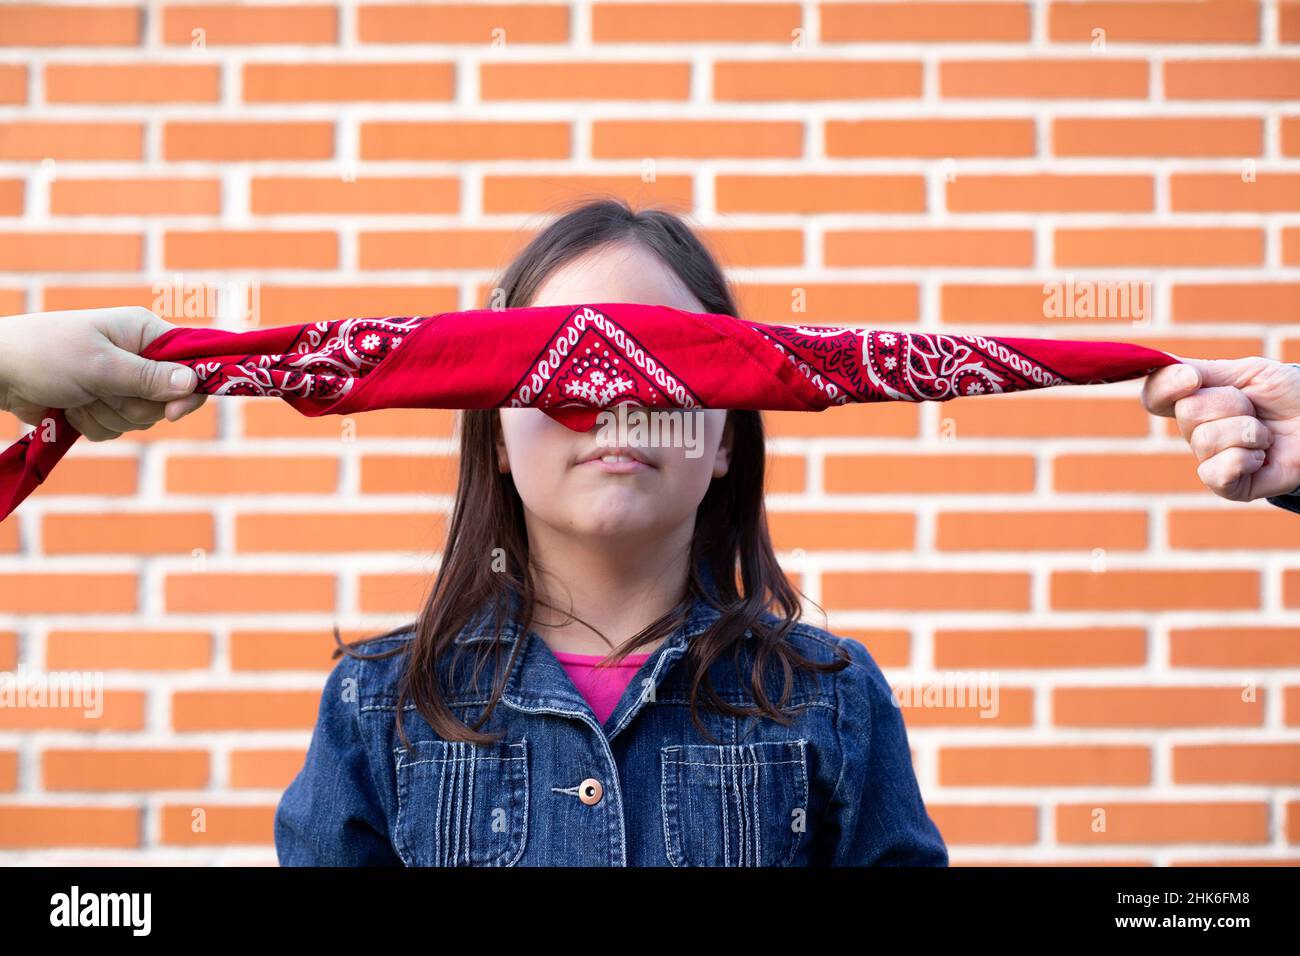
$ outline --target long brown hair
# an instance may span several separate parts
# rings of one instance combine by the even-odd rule
[[[501,642],[514,599],[521,627],[530,627],[536,607],[554,608],[539,597],[529,559],[523,505],[510,475],[498,471],[495,440],[500,421],[495,409],[462,411],[460,420],[459,476],[442,559],[431,593],[414,623],[414,639],[378,655],[358,652],[366,640],[345,645],[335,626],[336,658],[342,653],[369,659],[409,653],[397,698],[397,727],[403,743],[410,746],[400,719],[408,698],[441,739],[487,743],[499,739],[479,730],[499,701],[510,667],[526,641]],[[769,537],[764,504],[765,442],[759,410],[728,410],[732,441],[729,467],[724,476],[713,479],[696,513],[686,593],[675,607],[622,644],[602,663],[612,663],[676,630],[685,620],[695,598],[706,600],[721,614],[708,630],[689,641],[682,665],[690,668],[690,709],[694,725],[711,738],[696,710],[701,687],[708,705],[735,716],[766,716],[786,725],[792,718],[783,710],[791,692],[793,668],[832,672],[848,665],[846,654],[827,664],[803,658],[785,637],[801,616],[801,594],[780,568]],[[578,204],[535,236],[505,271],[492,296],[494,308],[527,307],[552,272],[585,253],[614,242],[638,242],[658,255],[711,314],[739,315],[723,271],[701,241],[676,213],[654,208],[635,211],[619,199],[602,199]],[[439,663],[468,647],[475,648],[474,680],[490,659],[495,666],[492,696],[474,729],[457,719],[443,699],[451,691],[440,686]],[[751,673],[754,707],[738,707],[719,699],[706,675],[711,665],[728,652],[738,655],[748,629],[758,639]],[[452,643],[457,633],[486,609],[490,609],[497,639],[462,645]],[[776,705],[767,698],[764,675],[773,664],[781,669],[784,689]],[[513,646],[511,659],[501,661],[506,644]],[[412,628],[409,624],[379,636],[386,637]],[[461,672],[453,656],[448,673]]]

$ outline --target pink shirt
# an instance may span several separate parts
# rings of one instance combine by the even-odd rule
[[[592,655],[553,651],[575,686],[588,702],[599,721],[603,724],[612,713],[630,681],[641,666],[651,656],[650,652],[629,655],[616,665],[603,668],[594,667],[607,655],[596,654]]]

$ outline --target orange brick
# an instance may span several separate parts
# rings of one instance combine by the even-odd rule
[[[360,158],[364,160],[422,160],[455,161],[517,159],[566,159],[572,157],[571,125],[563,122],[455,122],[370,121],[360,123]]]
[[[949,98],[1082,99],[1086,100],[1144,98],[1148,95],[1149,64],[1144,60],[1099,59],[1045,59],[946,61],[939,64],[939,82],[942,96]]]
[[[806,460],[800,455],[774,455],[769,453],[764,470],[765,494],[794,494],[806,492]]]
[[[1254,0],[1212,0],[1188,3],[1152,2],[1083,2],[1058,0],[1050,5],[1049,36],[1053,42],[1092,42],[1094,29],[1104,30],[1106,43],[1177,43],[1256,43],[1259,39],[1259,10]]]
[[[803,26],[801,7],[795,3],[724,3],[690,2],[615,3],[595,2],[591,9],[591,37],[597,43],[645,43],[668,42],[724,43],[739,42],[791,42],[795,31]]]
[[[735,291],[742,316],[753,321],[781,324],[801,324],[820,323],[836,325],[851,325],[862,322],[912,323],[919,318],[919,289],[915,283],[800,283],[740,284]]]
[[[1272,282],[1264,284],[1230,283],[1216,284],[1178,284],[1173,287],[1171,301],[1173,319],[1177,322],[1215,322],[1290,323],[1294,321],[1296,305],[1300,302],[1300,283]]]
[[[967,844],[974,845],[1029,845],[1039,842],[1038,808],[1034,806],[999,805],[940,804],[931,802],[927,804],[927,811],[940,831],[945,844],[950,846]]]
[[[456,491],[458,459],[450,456],[404,456],[375,454],[362,456],[360,462],[360,489],[363,494],[428,494],[451,495]]]
[[[1283,590],[1283,603],[1285,607],[1291,608],[1300,606],[1300,570],[1283,570],[1282,580]]]
[[[17,667],[18,644],[18,633],[11,631],[0,631],[0,671],[12,671]]]
[[[321,694],[315,691],[217,690],[174,691],[171,698],[172,729],[179,732],[240,730],[244,731],[309,729],[315,724]]]
[[[1076,212],[1097,211],[1143,212],[1154,210],[1154,180],[1148,176],[1126,176],[1042,174],[1013,176],[983,175],[961,175],[947,185],[947,207],[952,212],[1046,211]]]
[[[142,731],[144,727],[145,696],[142,692],[106,690],[100,695],[98,690],[83,684],[85,692],[59,698],[58,706],[7,706],[0,709],[0,731],[56,730],[81,732]],[[74,684],[69,686],[69,691],[77,690]],[[94,689],[94,698],[88,693]]]
[[[331,231],[300,231],[214,230],[192,232],[168,231],[163,236],[165,267],[171,269],[251,269],[278,268],[301,269],[332,269],[338,266],[338,235]]]
[[[394,409],[374,410],[358,416],[331,416],[305,417],[280,400],[245,399],[240,402],[243,423],[242,436],[252,438],[306,437],[340,439],[346,435],[354,439],[399,438],[445,438],[451,436],[454,414],[451,410],[431,409]]]
[[[1263,121],[1256,117],[1200,117],[1142,116],[1121,118],[1083,117],[1057,117],[1052,122],[1053,153],[1059,156],[1104,156],[1127,157],[1154,156],[1240,157],[1261,155],[1263,148]]]
[[[688,62],[648,62],[578,62],[484,63],[479,68],[479,98],[484,101],[520,100],[529,101],[573,100],[647,100],[684,101],[689,99],[692,67]]]
[[[825,410],[819,413],[792,411],[766,411],[762,414],[768,437],[914,437],[919,434],[919,410],[914,403],[856,403]]]
[[[39,162],[46,159],[91,160],[143,160],[144,128],[142,123],[102,123],[63,121],[18,121],[0,122],[0,160]]]
[[[106,6],[29,4],[17,3],[0,6],[0,46],[138,46],[143,38],[143,8],[133,5]]]
[[[1274,58],[1252,57],[1248,59],[1214,60],[1167,60],[1164,65],[1165,96],[1170,99],[1212,99],[1293,100],[1300,96],[1300,58]]]
[[[1278,26],[1280,39],[1285,43],[1300,43],[1300,5],[1294,0],[1282,0],[1278,7]]]
[[[824,129],[826,155],[833,158],[874,157],[912,157],[935,158],[977,156],[1010,157],[1028,157],[1036,154],[1036,123],[1030,118],[984,119],[893,119],[827,120]]]
[[[298,494],[329,493],[338,490],[339,463],[336,458],[324,457],[214,455],[195,456],[176,455],[168,458],[165,464],[165,483],[168,494],[218,495],[292,493]]]
[[[1193,549],[1243,549],[1253,551],[1264,549],[1281,549],[1294,550],[1300,543],[1300,529],[1290,522],[1278,522],[1273,509],[1244,510],[1223,509],[1171,510],[1168,521],[1170,547]]]
[[[26,66],[19,64],[0,65],[0,103],[7,104],[26,104],[28,97],[28,72]]]
[[[703,231],[701,238],[720,260],[727,263],[732,268],[748,268],[790,266],[801,266],[805,264],[804,246],[805,236],[802,228],[787,229],[707,229]]]
[[[209,513],[158,512],[152,513],[87,514],[70,512],[45,514],[41,527],[43,551],[47,554],[149,554],[188,553],[196,548],[211,550],[214,545],[213,516]]]
[[[1147,513],[1138,511],[1022,512],[941,512],[937,518],[935,546],[942,551],[973,551],[990,550],[1031,551],[1090,550],[1099,548],[1121,550],[1142,550],[1147,547]]]
[[[333,611],[336,606],[336,578],[330,574],[234,573],[208,571],[196,573],[169,573],[164,580],[165,605],[169,612],[186,613],[282,612],[297,611]]]
[[[783,551],[799,548],[809,551],[846,551],[867,548],[873,550],[911,550],[916,544],[916,518],[912,513],[868,513],[799,511],[795,512],[768,511],[768,522],[774,546]]]
[[[131,612],[137,610],[138,577],[133,573],[106,573],[100,574],[80,573],[9,572],[0,574],[0,610],[9,613],[60,613]]]
[[[137,271],[143,267],[143,237],[137,233],[106,234],[83,232],[57,233],[39,233],[28,231],[24,233],[0,233],[0,271],[27,272]],[[0,141],[4,133],[0,129]]]
[[[622,198],[635,208],[655,204],[687,209],[694,205],[694,180],[689,176],[658,175],[653,182],[644,182],[639,175],[588,176],[488,176],[483,177],[482,204],[484,213],[540,212],[558,207],[580,195]]]
[[[221,96],[221,69],[218,65],[200,64],[76,64],[50,63],[45,67],[45,96],[49,103],[217,103]]]
[[[948,669],[1119,667],[1143,665],[1147,660],[1145,631],[1138,628],[1098,628],[1085,629],[1063,628],[981,629],[937,629],[934,635],[934,659],[936,667]]]
[[[50,213],[57,215],[218,215],[221,210],[221,185],[218,179],[203,179],[125,178],[118,177],[109,179],[58,179],[50,184]]]
[[[803,156],[805,135],[804,124],[796,121],[732,120],[668,120],[650,119],[628,120],[593,120],[591,154],[593,159],[698,158],[797,158]]]
[[[205,46],[211,47],[268,44],[334,44],[338,42],[337,24],[338,14],[335,5],[256,5],[242,10],[241,6],[222,3],[173,5],[162,10],[162,39],[165,44],[191,46],[195,39],[194,31],[199,30]]]
[[[451,101],[455,94],[455,71],[452,63],[254,63],[244,65],[241,81],[244,102],[406,102]]]
[[[1131,491],[1151,492],[1206,491],[1196,474],[1196,460],[1189,454],[1169,454],[1133,455],[1063,454],[1056,457],[1053,468],[1055,476],[1054,489],[1061,492]]]
[[[1173,749],[1173,779],[1176,784],[1253,785],[1294,786],[1300,783],[1300,745],[1294,744],[1262,744],[1201,745],[1176,745]]]
[[[1300,116],[1295,117],[1282,117],[1280,121],[1280,130],[1281,150],[1284,156],[1300,156]]]
[[[230,665],[232,670],[262,671],[271,670],[329,670],[338,660],[332,657],[336,645],[332,632],[326,629],[304,631],[234,630],[230,639]],[[374,632],[348,631],[341,631],[341,638],[346,642],[374,636]]]
[[[0,850],[46,849],[60,847],[113,848],[138,848],[143,830],[141,811],[133,807],[99,807],[62,805],[54,806],[34,806],[7,804],[0,806]]]
[[[1170,177],[1171,207],[1176,212],[1244,211],[1300,211],[1300,174],[1261,171],[1253,181],[1245,182],[1240,174],[1214,174],[1173,173]]]
[[[1239,686],[1217,687],[1191,687],[1182,685],[1162,687],[1141,686],[1105,687],[1057,687],[1052,694],[1053,725],[1060,727],[1262,727],[1264,718],[1263,690],[1252,700],[1244,700],[1244,690]]]
[[[367,232],[360,233],[360,266],[364,269],[412,268],[416,269],[491,268],[500,260],[509,258],[530,237],[506,230],[466,230]]]
[[[379,575],[360,575],[358,605],[363,612],[415,614],[423,605],[432,589],[432,578],[424,574],[388,574]]]
[[[133,455],[109,458],[104,455],[79,455],[72,453],[59,462],[59,468],[40,485],[40,495],[47,496],[54,494],[93,494],[107,496],[125,496],[136,492],[136,473],[139,469],[139,460]]]
[[[1110,745],[1084,746],[1018,746],[999,747],[944,747],[939,752],[939,783],[944,786],[1026,786],[1030,787],[1091,786],[1138,786],[1152,783],[1152,757],[1150,747]]]
[[[1016,572],[916,571],[873,571],[827,571],[823,575],[823,604],[827,609],[920,610],[1028,610],[1030,606],[1030,580],[1028,574]]]
[[[1256,266],[1264,264],[1264,235],[1262,230],[1254,228],[1197,228],[1151,227],[1143,228],[1057,229],[1055,235],[1055,264],[1062,266],[1098,266],[1121,265],[1146,266]]]
[[[820,4],[821,42],[1004,42],[1029,40],[1029,5],[1024,3],[930,2],[869,2]]]
[[[1137,402],[1127,399],[1083,399],[1048,397],[1019,393],[1003,397],[981,396],[953,399],[944,407],[940,421],[941,436],[959,440],[974,437],[1141,437],[1148,433],[1150,416]]]
[[[1051,607],[1056,610],[1153,610],[1194,609],[1258,609],[1260,605],[1260,579],[1257,571],[1199,570],[1108,570],[1102,571],[1052,571],[1050,581]]]
[[[870,455],[828,454],[825,460],[824,475],[826,492],[833,494],[895,493],[954,493],[1031,491],[1034,485],[1034,459],[1027,455]]]
[[[411,178],[362,176],[348,182],[339,177],[296,177],[252,178],[250,194],[250,210],[258,214],[300,213],[414,214],[442,214],[458,212],[460,208],[459,183],[455,178]]]
[[[363,43],[406,43],[473,44],[486,47],[500,33],[510,43],[562,43],[570,39],[570,15],[568,6],[559,3],[533,4],[424,3],[418,4],[377,3],[361,5],[357,11],[358,38]]]
[[[243,121],[200,121],[168,120],[163,126],[163,152],[165,160],[173,162],[198,160],[219,161],[286,160],[321,160],[334,158],[334,124],[330,122]]]
[[[897,230],[842,230],[828,229],[825,235],[824,256],[826,265],[833,267],[869,266],[984,266],[1029,267],[1035,263],[1033,233],[1027,230],[954,230],[932,229]]]
[[[1253,625],[1248,627],[1190,628],[1172,628],[1169,633],[1170,665],[1177,667],[1209,668],[1274,667],[1300,667],[1300,628],[1266,627]]]
[[[1034,692],[1027,688],[996,687],[996,696],[985,702],[979,701],[978,687],[955,689],[950,699],[943,696],[944,687],[937,683],[933,685],[901,686],[895,690],[896,700],[900,702],[906,725],[910,727],[1029,727],[1033,722],[1033,706]]]
[[[243,553],[308,553],[390,551],[431,552],[441,547],[446,535],[444,516],[438,513],[420,512],[381,513],[369,512],[348,514],[295,512],[288,514],[261,513],[236,515],[235,536],[237,550]]]
[[[715,183],[715,206],[720,213],[770,212],[777,213],[922,212],[926,210],[925,180],[922,176],[778,175],[723,175],[717,177]]]
[[[301,323],[303,315],[317,315],[323,318],[341,318],[396,315],[433,315],[459,309],[459,290],[453,286],[428,283],[408,285],[293,286],[263,284],[260,288],[261,321],[264,326]]]
[[[149,791],[173,789],[200,789],[208,786],[211,778],[209,769],[210,757],[206,750],[154,749],[121,750],[47,749],[41,755],[43,786],[46,791]]]
[[[916,98],[923,94],[923,65],[916,61],[867,61],[835,60],[794,62],[741,60],[714,63],[713,98],[717,101],[813,101]]]
[[[46,666],[52,669],[89,671],[122,669],[167,671],[201,669],[210,666],[212,655],[212,635],[203,631],[144,631],[134,628],[120,631],[102,631],[52,630],[46,637]]]
[[[1150,803],[1096,801],[1087,803],[1058,805],[1056,811],[1057,843],[1105,845],[1126,844],[1146,844],[1265,843],[1269,838],[1269,805],[1263,802],[1230,802],[1210,803],[1174,802]]]
[[[13,751],[0,751],[0,793],[11,792],[17,790],[18,780],[18,754]]]
[[[213,806],[203,802],[193,805],[169,805],[162,807],[160,841],[163,845],[189,846],[266,845],[273,843],[275,806]]]
[[[1044,283],[1027,285],[985,284],[951,284],[943,286],[941,292],[941,318],[944,323],[959,324],[971,323],[983,325],[999,324],[1104,323],[1131,323],[1133,318],[1117,314],[1111,315],[1109,309],[1090,310],[1105,314],[1090,316],[1069,315],[1075,309],[1061,310],[1061,315],[1049,314],[1050,289]]]
[[[302,749],[280,750],[236,750],[230,754],[230,786],[236,789],[267,789],[284,790],[304,765],[306,751]]]
[[[835,634],[856,640],[863,644],[877,664],[881,667],[906,667],[910,662],[910,648],[911,636],[908,631],[896,629],[869,629],[835,628]]]
[[[1294,228],[1283,228],[1282,233],[1282,260],[1285,265],[1300,265],[1300,229]]]

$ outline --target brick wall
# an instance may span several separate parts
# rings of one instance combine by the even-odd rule
[[[823,2],[436,4],[20,4],[0,4],[0,314],[156,302],[154,282],[255,283],[261,324],[478,307],[497,271],[562,201],[605,193],[688,211],[730,269],[748,317],[778,321],[1136,341],[1190,356],[1300,358],[1300,4],[1265,2]],[[1300,519],[1264,503],[1228,504],[1203,489],[1176,428],[1143,412],[1133,383],[996,398],[770,415],[772,529],[783,558],[838,632],[863,639],[901,693],[982,676],[999,686],[997,716],[918,694],[905,709],[923,792],[957,862],[1300,862]],[[305,753],[337,621],[350,639],[408,621],[429,582],[455,477],[450,413],[403,410],[370,413],[352,422],[303,418],[275,400],[213,400],[190,418],[106,443],[79,443],[49,482],[0,527],[0,668],[103,673],[104,711],[0,708],[0,861],[272,863],[271,813]],[[1142,314],[1052,314],[1044,283],[1142,283],[1150,298]],[[188,326],[241,320],[202,311],[167,316]]]

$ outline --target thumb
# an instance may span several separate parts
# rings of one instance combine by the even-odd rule
[[[1200,378],[1200,387],[1210,387],[1225,386],[1240,387],[1250,379],[1250,359],[1200,359],[1179,357],[1182,362],[1196,370]]]
[[[145,359],[124,349],[113,348],[112,354],[102,364],[91,390],[102,396],[143,398],[154,401],[164,402],[183,397],[191,393],[198,382],[193,370],[182,364]]]

